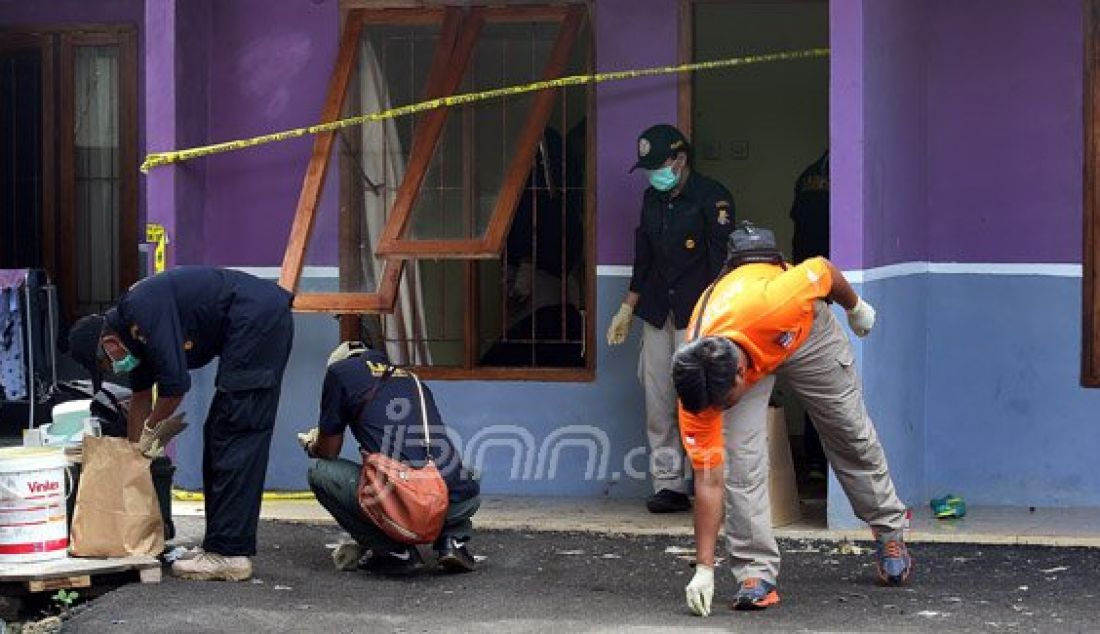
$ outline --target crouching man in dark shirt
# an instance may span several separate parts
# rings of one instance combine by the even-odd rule
[[[362,465],[339,457],[345,430],[349,427],[362,452],[383,454],[415,466],[424,465],[428,451],[448,489],[449,505],[442,532],[433,545],[440,567],[451,572],[471,572],[477,564],[465,545],[472,535],[472,517],[480,506],[479,484],[465,468],[444,426],[430,390],[424,385],[427,421],[430,428],[430,449],[424,448],[419,396],[415,380],[408,372],[391,366],[383,353],[356,343],[343,343],[331,354],[323,386],[319,426],[298,437],[311,459],[308,475],[309,485],[319,501],[354,539],[354,543],[340,545],[332,555],[338,569],[349,570],[359,567],[376,573],[397,575],[410,574],[425,568],[425,563],[416,547],[395,542],[382,532],[360,509],[357,491]],[[360,558],[369,549],[370,557],[360,563]]]

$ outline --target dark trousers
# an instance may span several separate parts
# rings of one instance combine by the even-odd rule
[[[203,481],[207,527],[203,547],[207,551],[228,556],[253,556],[256,552],[256,534],[272,436],[276,420],[281,383],[293,340],[293,320],[288,307],[267,330],[259,333],[245,328],[230,330],[229,339],[219,362],[216,393],[204,427]]]
[[[403,550],[407,546],[389,538],[367,517],[360,510],[357,492],[362,465],[340,458],[329,460],[311,459],[308,475],[309,484],[317,499],[329,512],[344,530],[361,545],[379,554]],[[449,537],[461,542],[468,541],[472,535],[473,528],[471,519],[480,505],[480,496],[476,496],[461,502],[450,502],[441,535],[436,541],[435,548],[440,548]]]

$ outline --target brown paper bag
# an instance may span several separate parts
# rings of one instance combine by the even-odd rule
[[[85,437],[83,441],[83,464],[72,523],[71,555],[89,557],[121,557],[139,555],[158,555],[164,550],[164,532],[163,523],[150,471],[150,459],[143,456],[138,446],[122,438],[103,438]]]

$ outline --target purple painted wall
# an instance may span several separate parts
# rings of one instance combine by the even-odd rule
[[[51,26],[70,24],[89,24],[115,22],[132,24],[137,27],[142,24],[144,0],[96,0],[92,2],[85,0],[0,0],[0,26],[9,27],[20,25]]]
[[[143,54],[146,64],[146,84],[148,88],[144,95],[143,104],[148,115],[144,127],[150,152],[177,149],[176,126],[177,117],[176,106],[177,81],[176,72],[176,0],[163,0],[149,3],[145,8],[144,27],[147,34]],[[177,175],[183,168],[176,165],[153,170],[142,179],[147,191],[146,222],[162,224],[174,245],[166,251],[166,266],[172,266],[177,260],[175,243],[177,211],[176,204]]]
[[[175,68],[176,78],[176,147],[192,147],[208,143],[209,63],[211,58],[212,0],[187,0],[177,4],[176,23],[177,53]],[[174,257],[181,263],[203,262],[205,249],[205,208],[207,161],[200,160],[182,164],[175,168],[177,182],[175,206],[177,216],[174,237]]]
[[[912,0],[865,0],[863,18],[864,53],[863,88],[864,178],[863,231],[863,267],[905,261],[926,259],[928,226],[925,199],[926,186],[925,139],[926,133],[924,52],[926,23],[925,2]],[[834,214],[860,214],[860,209],[837,205]]]
[[[864,0],[831,0],[830,5],[830,152],[831,206],[838,211],[831,216],[831,258],[843,268],[860,268],[863,263],[863,216],[861,212],[864,205],[864,49],[863,42]]]
[[[597,87],[597,263],[604,265],[633,264],[633,233],[638,221],[641,197],[645,182],[643,174],[627,172],[636,160],[636,136],[648,126],[658,123],[677,124],[677,82],[672,76],[602,84]],[[674,0],[599,0],[596,5],[596,57],[598,71],[607,71],[676,64],[678,52],[678,3]]]
[[[934,0],[929,7],[928,87],[927,91],[929,252],[932,261],[1010,262],[1079,262],[1081,257],[1083,128],[1082,117],[1083,67],[1083,20],[1080,0]]]
[[[339,42],[337,0],[236,0],[213,3],[210,41],[218,43],[209,60],[209,102],[207,136],[211,142],[241,138],[318,122]],[[281,262],[314,138],[308,137],[207,158],[205,185],[205,263],[244,266],[273,266]],[[337,225],[327,214],[318,220],[313,238],[314,243],[334,245]],[[330,214],[335,207],[337,178],[329,178],[323,203]],[[334,248],[309,264],[335,264]]]

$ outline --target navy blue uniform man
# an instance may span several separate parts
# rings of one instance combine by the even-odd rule
[[[318,426],[298,438],[312,459],[308,474],[309,483],[318,500],[355,541],[338,546],[332,557],[338,570],[357,569],[362,554],[369,549],[371,555],[361,566],[375,573],[397,575],[410,574],[425,568],[418,549],[393,541],[359,509],[358,487],[362,465],[339,457],[345,431],[349,429],[364,454],[380,453],[415,466],[424,465],[429,453],[447,487],[449,504],[442,532],[433,544],[440,567],[449,572],[471,572],[477,564],[465,545],[473,535],[471,518],[480,506],[479,483],[467,472],[442,420],[430,389],[423,385],[424,411],[422,411],[415,377],[389,364],[384,353],[345,341],[331,354],[323,385]],[[424,415],[429,429],[429,450],[424,448]]]
[[[827,149],[822,156],[802,172],[796,182],[790,217],[794,224],[792,247],[792,264],[799,264],[810,258],[819,256],[827,259],[830,255],[830,206],[829,153]],[[819,435],[808,413],[804,417],[803,449],[807,459],[808,474],[811,480],[824,481],[827,461]]]
[[[638,139],[636,168],[645,168],[650,185],[644,192],[640,221],[636,230],[634,264],[629,291],[607,332],[609,346],[623,343],[629,333],[632,315],[643,321],[642,348],[638,372],[645,391],[647,437],[651,452],[650,471],[655,493],[647,500],[647,508],[654,513],[690,511],[687,475],[690,471],[680,439],[677,417],[677,400],[671,376],[671,360],[677,348],[683,343],[685,330],[697,300],[724,267],[727,240],[733,226],[734,210],[733,197],[724,186],[692,169],[691,150],[685,136],[672,125],[656,125],[645,130]]]
[[[238,271],[209,267],[181,267],[144,279],[133,286],[106,314],[83,317],[70,331],[70,354],[90,371],[97,385],[104,369],[129,375],[133,395],[128,414],[128,436],[148,453],[162,450],[158,436],[162,423],[171,417],[192,385],[189,370],[201,367],[219,357],[216,391],[204,428],[203,483],[205,498],[206,533],[202,547],[172,565],[173,574],[187,579],[243,581],[252,575],[251,557],[256,553],[256,529],[283,374],[293,341],[292,295],[277,285]]]

